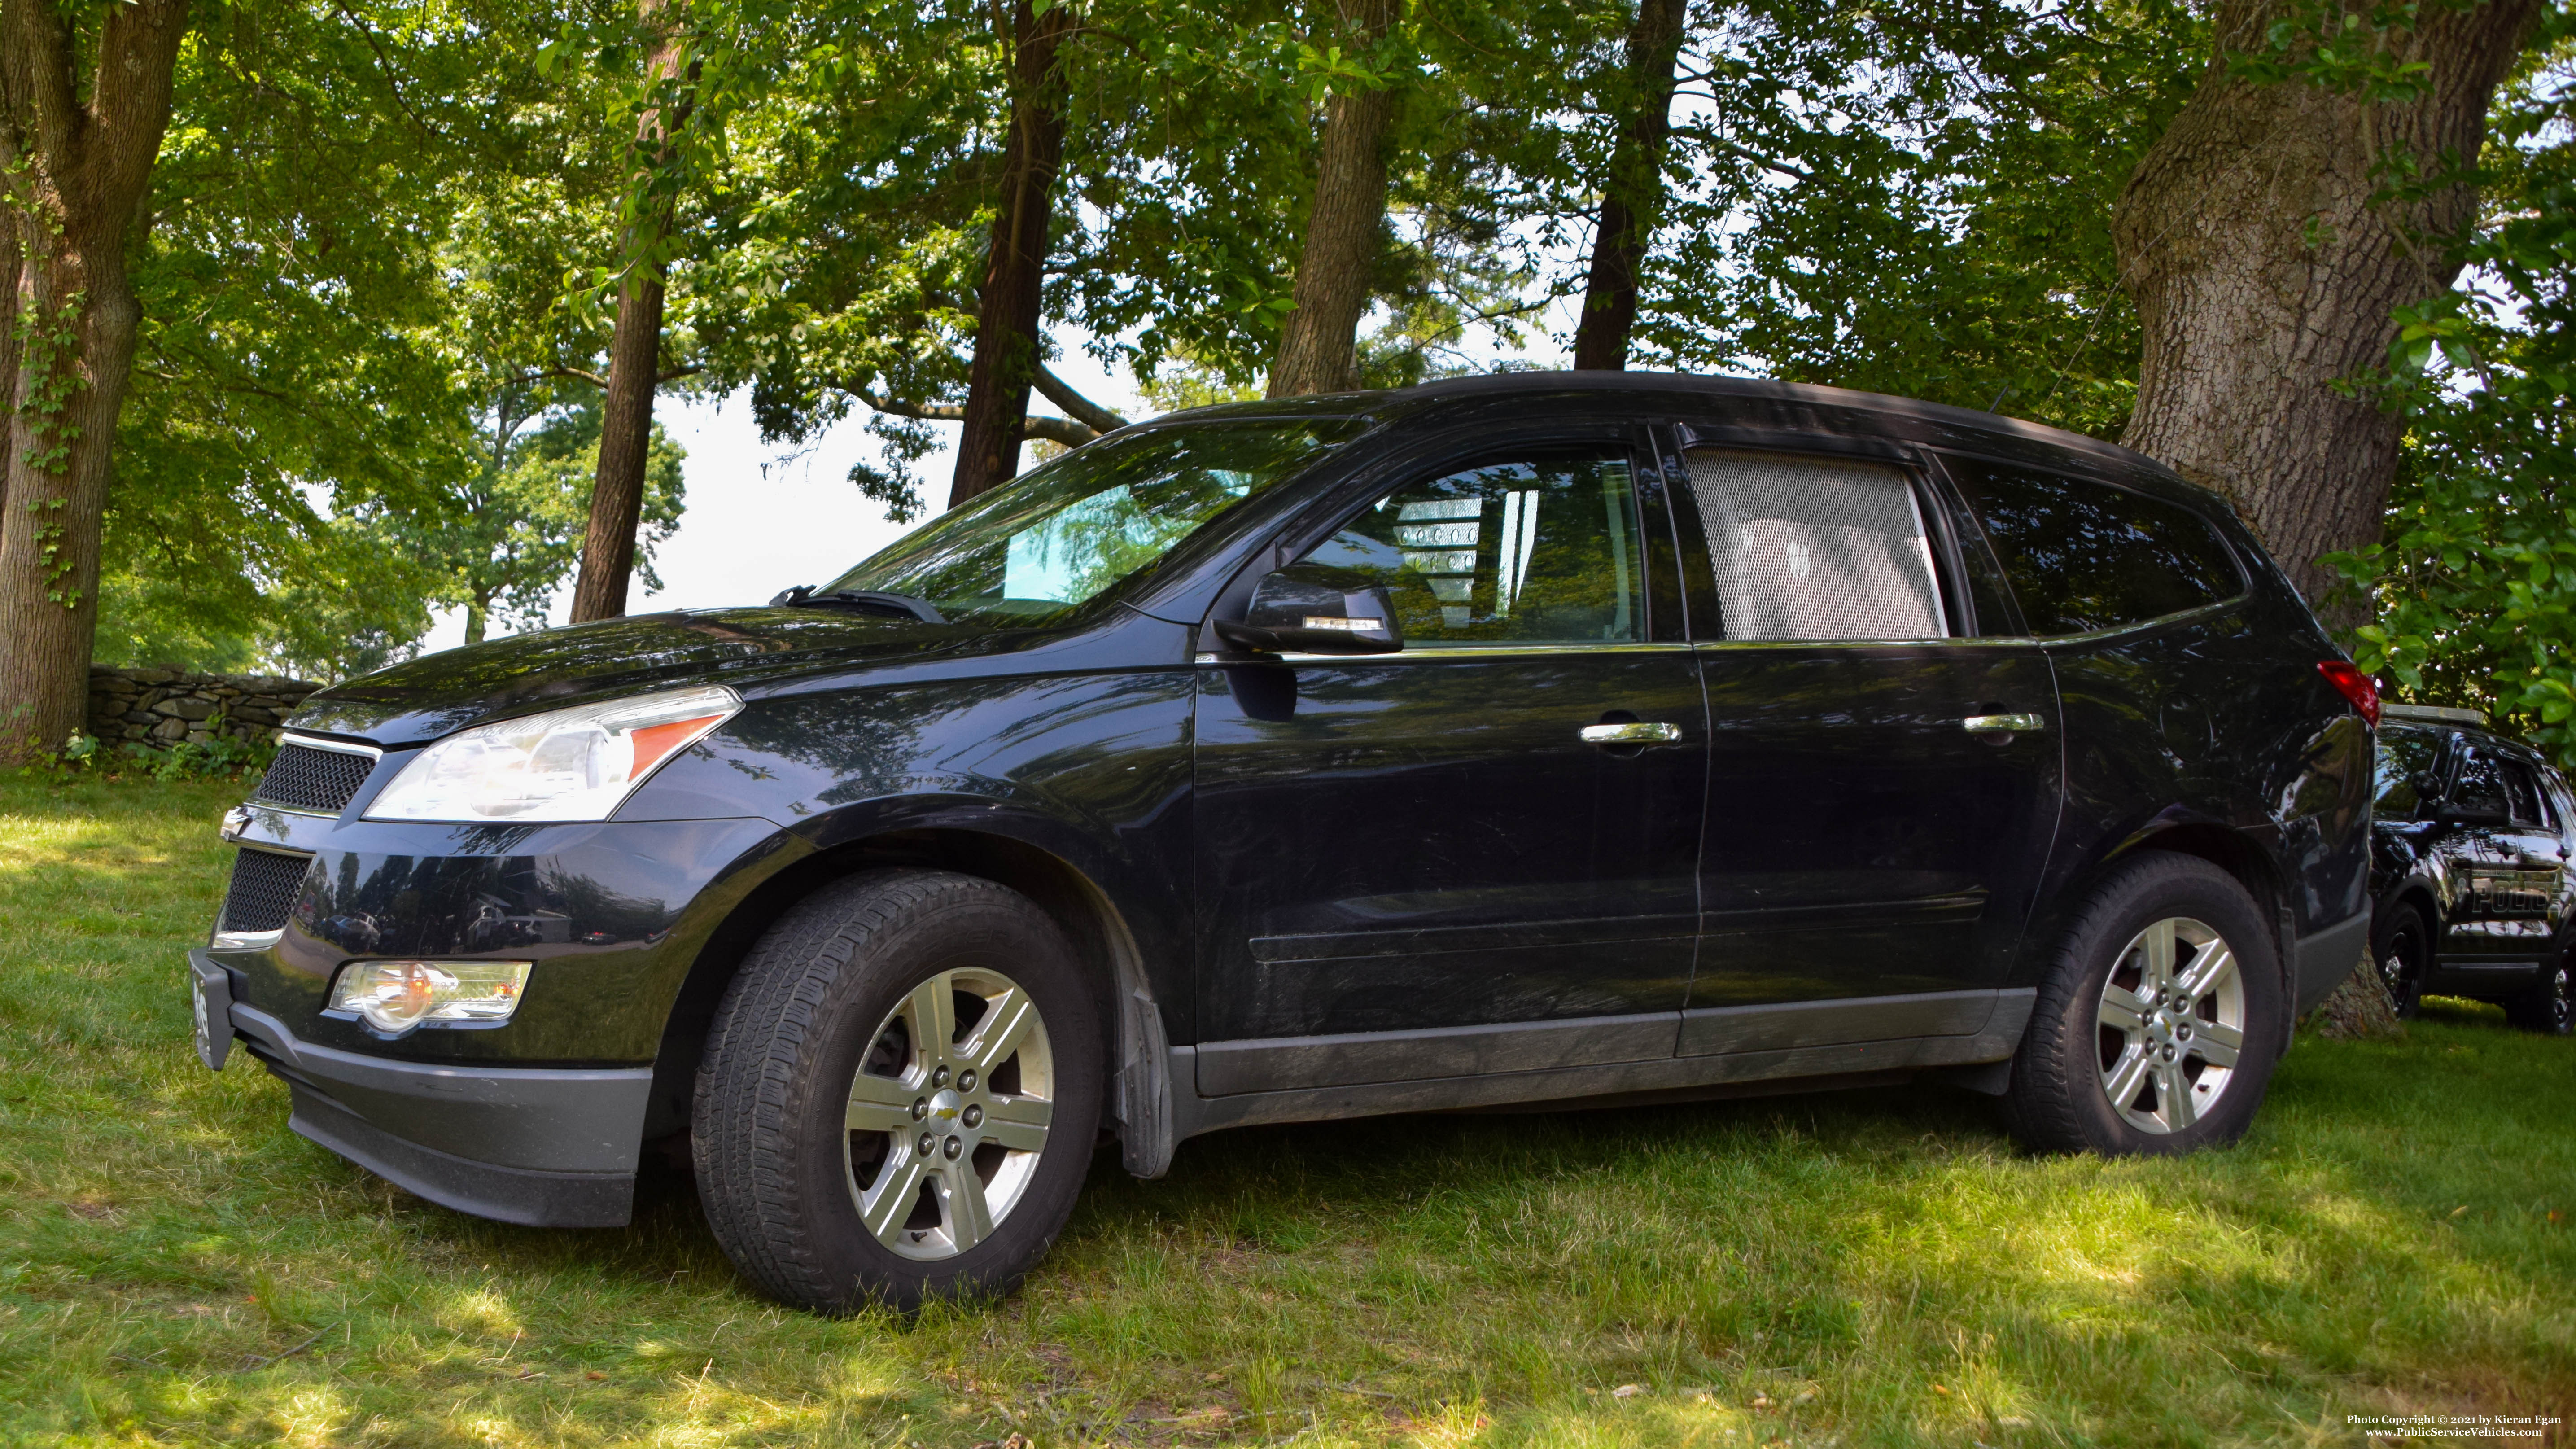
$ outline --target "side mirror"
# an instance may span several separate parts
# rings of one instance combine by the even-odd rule
[[[1383,586],[1371,584],[1351,589],[1275,571],[1257,581],[1243,622],[1219,621],[1214,625],[1220,638],[1240,648],[1257,651],[1353,655],[1392,653],[1404,647],[1391,598]]]

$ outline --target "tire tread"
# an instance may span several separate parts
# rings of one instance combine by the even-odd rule
[[[803,1304],[836,1303],[848,1297],[848,1286],[833,1282],[818,1263],[795,1206],[806,1185],[797,1179],[797,1132],[814,1074],[801,1069],[827,1006],[849,972],[865,963],[872,941],[961,907],[988,904],[1025,906],[1025,898],[993,881],[928,869],[887,869],[857,873],[829,883],[789,908],[747,955],[714,1016],[694,1091],[692,1147],[704,1216],[721,1246],[758,1288],[776,1298]]]
[[[2100,1151],[2106,1146],[2086,1132],[2078,1108],[2083,1092],[2098,1091],[2092,1059],[2090,1033],[2059,1028],[2092,973],[2087,947],[2112,930],[2138,897],[2169,883],[2188,881],[2244,895],[2244,887],[2224,870],[2198,856],[2150,849],[2113,867],[2057,931],[2047,950],[2048,966],[2001,1105],[2007,1130],[2029,1150],[2045,1153]],[[2272,1034],[2249,1021],[2247,1050],[2256,1049],[2260,1036]]]

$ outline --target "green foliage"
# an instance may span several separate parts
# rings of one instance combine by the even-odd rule
[[[544,36],[578,24],[600,33],[632,25],[632,6],[604,3],[547,10],[400,3],[316,8],[267,1],[206,11],[180,61],[175,119],[156,176],[156,211],[134,265],[145,318],[108,512],[97,659],[343,678],[409,656],[441,603],[534,623],[543,593],[571,569],[565,518],[587,504],[586,442],[563,440],[587,426],[606,325],[568,274],[613,265],[626,145],[606,122],[630,103],[602,71],[535,64]],[[678,516],[677,454],[658,439],[646,502],[644,561]],[[548,464],[494,463],[491,439],[539,416]]]
[[[2343,92],[2370,103],[2405,104],[2424,98],[2432,89],[2431,64],[2398,53],[2423,19],[2421,0],[2380,0],[2362,7],[2335,0],[2303,0],[2283,6],[2266,28],[2260,48],[2226,57],[2230,74],[2259,85],[2297,81]]]
[[[2576,138],[2576,98],[2567,81],[2571,49],[2561,40],[2545,45],[2497,107],[2489,156],[2488,217],[2468,243],[2471,286],[2402,312],[2385,387],[2388,404],[2410,410],[2410,427],[2380,544],[2327,558],[2372,614],[2350,640],[2356,661],[2412,700],[2483,708],[2573,769],[2576,765]]]
[[[23,775],[50,773],[63,778],[94,775],[109,781],[130,777],[165,783],[200,780],[237,781],[266,770],[279,748],[273,740],[246,742],[222,734],[206,741],[180,741],[164,747],[129,741],[110,749],[95,737],[76,732],[56,751],[39,751],[18,772]]]
[[[2117,437],[2134,401],[2139,334],[2109,239],[2113,205],[2136,165],[2199,80],[2209,48],[2206,17],[2176,0],[2093,0],[2038,10],[1996,3],[1892,9],[1842,0],[1761,0],[1722,11],[1682,140],[1709,168],[1677,202],[1655,258],[1640,342],[1671,364],[1737,370],[2003,411],[2102,437]]]
[[[597,460],[601,418],[595,395],[585,391],[530,417],[518,411],[530,401],[525,394],[507,394],[491,413],[491,450],[479,475],[461,487],[457,506],[428,517],[384,517],[375,532],[444,566],[435,593],[466,610],[466,642],[480,641],[494,622],[519,630],[544,628],[551,597],[578,565]],[[649,589],[661,588],[653,553],[675,530],[684,507],[683,452],[656,423],[649,442],[636,557],[638,571]]]
[[[369,516],[434,514],[450,504],[449,484],[473,475],[473,402],[453,283],[441,263],[471,142],[498,128],[524,69],[507,59],[522,30],[505,16],[394,5],[314,8],[266,0],[203,11],[180,58],[173,121],[155,176],[154,208],[132,267],[144,317],[104,534],[101,660],[236,669],[250,662],[335,677],[407,648],[427,628],[430,575],[364,526]]]

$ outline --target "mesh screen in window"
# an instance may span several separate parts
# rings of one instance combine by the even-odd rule
[[[1308,555],[1306,560],[1385,586],[1394,602],[1407,649],[1491,643],[1633,642],[1643,637],[1642,581],[1632,480],[1625,457],[1575,456],[1499,461],[1417,483],[1378,501]]]
[[[1724,636],[1730,640],[1783,641],[1946,638],[1947,632],[1928,541],[1910,482],[1899,468],[1862,461],[1755,451],[1698,449],[1684,455],[1709,544]]]

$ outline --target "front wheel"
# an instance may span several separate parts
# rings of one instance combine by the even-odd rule
[[[2004,1106],[2013,1133],[2032,1150],[2166,1155],[2233,1140],[2243,1132],[2263,1097],[2283,1036],[2285,1006],[2280,975],[2260,912],[2241,885],[2214,865],[2194,857],[2150,851],[2113,869],[2063,935],[2014,1066]]]
[[[701,1198],[713,1233],[742,1272],[765,1293],[801,1307],[840,1312],[876,1302],[909,1309],[925,1299],[1006,1293],[1045,1253],[1069,1215],[1095,1145],[1105,1057],[1091,995],[1065,936],[1036,904],[997,883],[943,872],[903,870],[860,874],[829,885],[790,909],[755,945],[717,1010],[697,1084],[691,1138]]]
[[[2419,1014],[2430,958],[2430,936],[2420,910],[2414,905],[2400,905],[2383,915],[2374,932],[2374,957],[2396,1015],[2402,1019],[2413,1019]]]

